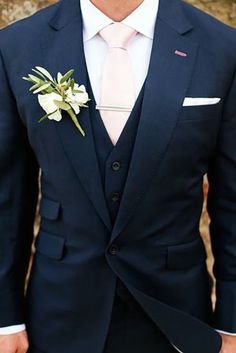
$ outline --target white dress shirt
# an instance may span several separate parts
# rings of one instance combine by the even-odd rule
[[[138,8],[121,22],[134,29],[138,32],[128,47],[128,51],[131,59],[131,63],[133,70],[136,94],[136,99],[140,91],[147,75],[150,59],[153,41],[155,24],[159,6],[159,0],[144,0]],[[92,4],[90,0],[80,0],[83,22],[83,34],[85,57],[90,81],[95,99],[98,105],[100,102],[100,94],[103,70],[105,60],[108,47],[105,41],[100,36],[98,32],[108,25],[115,22],[108,17]],[[0,328],[0,334],[10,334],[19,332],[25,330],[25,324],[10,326]],[[177,351],[181,352],[176,346]],[[224,333],[228,332],[218,331]]]
[[[133,72],[135,85],[136,99],[141,89],[147,74],[151,53],[155,26],[159,3],[159,0],[144,0],[138,8],[121,22],[139,32],[132,41],[127,49],[130,56]],[[89,0],[80,0],[83,20],[83,32],[85,56],[90,80],[95,99],[97,104],[100,104],[100,94],[103,70],[105,60],[108,48],[107,44],[100,36],[98,32],[105,27],[114,22],[113,20],[108,17],[94,6]]]

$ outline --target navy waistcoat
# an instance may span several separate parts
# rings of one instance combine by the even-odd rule
[[[143,86],[140,92],[133,109],[119,138],[115,146],[112,143],[104,125],[99,112],[95,108],[95,104],[90,104],[91,114],[90,114],[92,129],[95,143],[95,147],[99,165],[104,191],[105,196],[110,214],[111,220],[113,224],[117,215],[121,198],[124,188],[126,179],[128,172],[131,159],[141,113],[144,88]],[[92,91],[90,86],[90,96],[92,97]],[[96,102],[93,97],[93,102]]]

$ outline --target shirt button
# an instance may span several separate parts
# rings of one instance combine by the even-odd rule
[[[113,171],[117,171],[120,170],[121,166],[121,163],[118,161],[114,161],[112,164],[112,169]]]
[[[120,194],[117,192],[115,192],[113,193],[111,198],[113,202],[117,202],[120,198]]]
[[[116,256],[119,250],[118,246],[116,244],[112,244],[109,249],[109,253],[114,256],[115,254]]]

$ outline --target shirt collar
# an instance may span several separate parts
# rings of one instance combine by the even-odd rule
[[[154,31],[155,25],[159,4],[159,0],[144,0],[138,8],[132,12],[129,16],[125,18],[122,22],[148,38],[153,39],[154,35]],[[114,21],[102,12],[95,6],[94,6],[90,0],[80,0],[82,16],[83,20],[83,33],[84,41],[87,41],[94,37],[100,30],[112,23],[114,23]]]

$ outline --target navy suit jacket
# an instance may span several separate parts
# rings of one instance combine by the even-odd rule
[[[129,171],[115,224],[112,227],[103,191],[91,128],[88,109],[83,109],[78,117],[87,135],[83,138],[66,114],[61,122],[45,121],[39,124],[38,119],[43,114],[36,97],[28,92],[29,84],[21,79],[36,65],[45,66],[53,75],[74,68],[76,81],[82,84],[88,80],[83,48],[81,14],[78,0],[64,0],[6,28],[0,32],[0,315],[0,327],[26,322],[32,345],[50,353],[78,352],[83,353],[100,353],[108,330],[117,276],[121,279],[146,312],[172,343],[185,353],[218,353],[222,341],[213,328],[236,332],[236,166],[236,31],[180,0],[161,0],[156,26],[150,65],[146,81],[141,115]],[[211,218],[211,235],[215,260],[214,271],[217,282],[217,305],[213,316],[210,301],[211,283],[206,267],[206,253],[198,231],[203,200],[202,181],[207,172],[210,185],[208,208]],[[24,280],[29,260],[38,190],[39,169],[42,195],[40,206],[41,222],[36,244],[36,250],[28,290],[24,297]],[[185,97],[220,97],[221,101],[214,105],[182,107]],[[187,53],[185,57],[174,54],[177,50]]]

